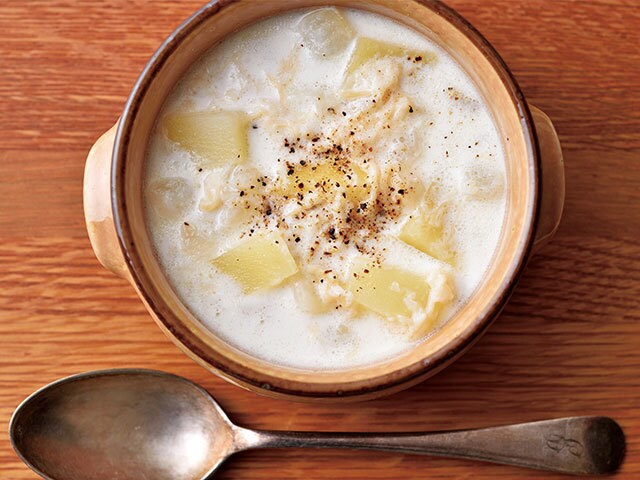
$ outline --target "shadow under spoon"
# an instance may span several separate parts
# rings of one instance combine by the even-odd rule
[[[24,462],[44,478],[55,480],[92,480],[117,478],[123,480],[146,478],[157,480],[195,480],[207,478],[232,454],[248,449],[297,447],[368,449],[472,459],[573,474],[605,474],[614,472],[623,460],[625,445],[624,434],[616,422],[606,417],[575,417],[480,429],[443,432],[387,433],[341,433],[258,431],[235,426],[207,392],[184,378],[151,370],[120,369],[84,373],[57,381],[32,394],[15,411],[10,424],[10,434],[13,447]]]

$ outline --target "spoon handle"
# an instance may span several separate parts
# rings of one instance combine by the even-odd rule
[[[259,431],[239,429],[237,442],[243,449],[297,447],[369,449],[470,459],[572,474],[605,474],[615,472],[624,457],[625,443],[624,434],[616,422],[606,417],[570,417],[512,425],[470,430],[412,433],[339,433]]]

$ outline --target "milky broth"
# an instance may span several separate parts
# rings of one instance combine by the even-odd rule
[[[183,78],[167,100],[149,145],[144,184],[147,225],[159,260],[178,295],[195,316],[220,337],[245,352],[273,363],[307,369],[340,369],[381,361],[412,347],[448,319],[470,297],[483,278],[497,246],[505,214],[506,196],[505,161],[501,138],[492,117],[478,91],[463,69],[438,45],[405,26],[371,12],[338,10],[353,30],[329,28],[333,35],[322,35],[323,17],[305,17],[311,10],[298,11],[269,18],[235,33],[206,53]],[[170,139],[162,120],[174,112],[241,111],[248,115],[248,158],[239,164],[212,168],[181,144]],[[430,296],[425,308],[408,305],[417,312],[411,319],[386,318],[364,307],[345,286],[354,280],[349,265],[363,256],[428,279]],[[275,287],[245,293],[239,283],[210,262],[255,234],[252,230],[274,231],[287,225],[281,234],[300,271]],[[274,192],[287,181],[287,169],[303,171],[302,163],[324,161],[325,150],[333,162],[357,163],[379,190],[379,213],[372,213],[374,197],[353,215],[358,228],[353,231],[351,218],[330,209],[347,208],[333,185],[327,201],[318,187],[300,189],[306,200],[274,200]],[[440,221],[456,260],[436,259],[398,239],[408,218],[427,198],[429,207],[443,213],[433,221]],[[405,48],[412,58],[379,56],[352,73],[355,44],[361,36]],[[307,273],[314,293],[330,306],[317,313],[302,302],[296,284]],[[242,213],[257,191],[257,202],[272,202],[274,210],[246,222]],[[434,315],[428,328],[416,326],[427,310]],[[268,186],[255,183],[256,171]],[[323,43],[326,38],[336,38],[337,45]]]

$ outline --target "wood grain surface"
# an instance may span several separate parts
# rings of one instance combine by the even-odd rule
[[[63,376],[92,369],[131,366],[161,369],[186,376],[212,392],[236,422],[258,428],[332,430],[416,430],[462,428],[572,415],[603,414],[616,418],[627,432],[629,454],[617,478],[640,479],[640,2],[636,0],[493,0],[449,0],[495,45],[515,73],[528,99],[550,115],[559,131],[566,159],[567,195],[565,215],[556,239],[533,259],[504,314],[481,341],[456,364],[423,385],[382,400],[338,406],[306,405],[260,398],[212,376],[185,357],[159,331],[128,284],[100,268],[92,253],[83,225],[81,180],[86,153],[95,139],[115,121],[140,70],[161,40],[202,3],[195,0],[3,0],[0,4],[0,477],[8,479],[37,479],[14,455],[6,435],[9,417],[19,402],[36,388]],[[501,479],[514,478],[553,479],[559,476],[473,462],[393,454],[338,451],[260,451],[237,456],[224,467],[218,478],[235,479]]]

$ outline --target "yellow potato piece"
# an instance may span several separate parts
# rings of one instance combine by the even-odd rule
[[[445,208],[442,204],[441,206],[433,210],[424,207],[416,210],[405,223],[399,236],[400,240],[417,249],[437,259],[452,265],[455,263],[456,252],[453,248],[450,234],[445,230],[444,220]]]
[[[204,111],[200,112],[178,113],[169,115],[163,120],[169,140],[177,143],[183,148],[205,160],[208,166],[216,167],[244,162],[248,155],[248,142],[247,135],[249,124],[248,116],[243,112],[233,111]]]
[[[429,296],[430,287],[426,279],[414,273],[394,267],[383,267],[363,262],[354,262],[349,273],[348,289],[357,303],[368,309],[385,317],[394,318],[399,316],[410,317],[418,311],[426,308]]]
[[[304,165],[295,165],[283,179],[280,186],[280,194],[294,198],[299,193],[305,195],[310,191],[316,193],[321,197],[332,198],[343,193],[348,200],[355,203],[363,202],[368,198],[372,186],[365,171],[353,164],[347,167],[336,166],[332,163],[326,163],[318,165],[308,163]]]
[[[279,233],[261,233],[242,241],[238,245],[216,258],[212,260],[212,264],[225,274],[230,276],[239,283],[245,293],[249,293],[274,287],[278,285],[298,271],[298,267],[289,251],[285,241]]]
[[[357,39],[347,70],[347,75],[351,75],[366,63],[372,60],[385,57],[395,57],[407,59],[410,58],[412,62],[419,58],[420,63],[427,63],[433,60],[435,57],[433,53],[421,52],[409,50],[404,47],[364,37],[361,37]]]

